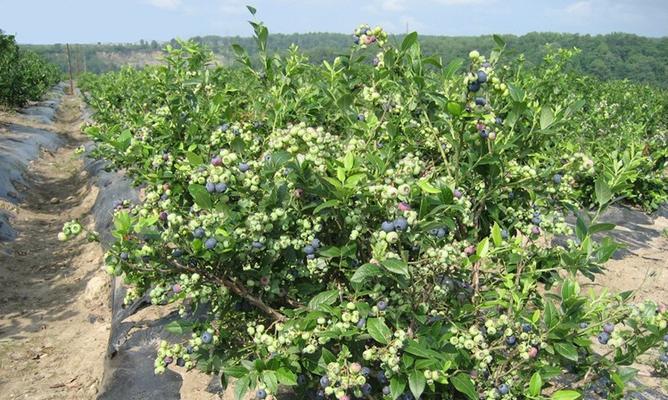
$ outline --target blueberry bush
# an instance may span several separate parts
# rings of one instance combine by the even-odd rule
[[[5,34],[0,30],[0,105],[12,107],[21,106],[29,101],[39,100],[47,90],[59,81],[61,73],[57,66],[49,63],[33,52],[21,49],[16,43],[14,36]]]
[[[144,188],[141,204],[119,203],[115,210],[115,242],[106,257],[108,271],[128,284],[127,304],[149,291],[153,304],[178,303],[182,318],[167,328],[184,336],[181,343],[161,343],[155,363],[156,374],[173,367],[200,368],[233,385],[237,397],[272,398],[282,385],[291,387],[301,399],[576,399],[590,389],[609,399],[620,398],[635,371],[630,365],[642,354],[666,344],[668,313],[664,306],[635,300],[633,293],[583,292],[577,282],[581,274],[593,280],[619,246],[604,234],[615,226],[599,219],[611,202],[627,201],[652,209],[665,200],[665,105],[639,87],[624,83],[601,84],[560,77],[569,54],[553,53],[538,71],[523,71],[521,59],[506,66],[500,61],[506,44],[496,36],[497,49],[487,56],[472,50],[466,63],[423,56],[416,32],[394,45],[382,29],[362,25],[353,32],[350,53],[314,66],[293,46],[285,57],[267,53],[268,29],[258,21],[251,22],[261,56],[254,64],[242,47],[235,46],[236,66],[216,66],[209,51],[189,41],[166,49],[165,65],[119,71],[83,82],[96,121],[84,130],[99,143],[95,154],[125,172]],[[573,212],[578,218],[573,228],[564,219]]]

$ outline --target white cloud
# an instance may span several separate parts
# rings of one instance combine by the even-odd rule
[[[491,3],[494,1],[492,0],[436,0],[437,3],[440,3],[445,5],[456,6],[478,5],[484,4],[487,3]]]
[[[593,9],[593,5],[591,1],[586,0],[584,1],[579,1],[569,5],[565,8],[565,12],[570,15],[575,16],[582,17],[587,16],[591,14]]]
[[[147,3],[155,7],[168,10],[174,10],[180,7],[183,1],[179,0],[146,0]]]
[[[388,11],[401,11],[405,9],[406,7],[405,0],[383,0],[380,6],[383,10]]]

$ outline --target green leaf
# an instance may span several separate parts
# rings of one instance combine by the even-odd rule
[[[549,299],[545,299],[544,322],[548,329],[553,327],[558,321],[558,313],[555,306]]]
[[[365,282],[369,278],[379,278],[383,273],[382,269],[378,266],[374,264],[366,263],[368,264],[364,264],[357,269],[353,275],[350,280],[353,283],[361,283]]]
[[[270,370],[266,370],[262,372],[262,380],[266,386],[271,392],[276,393],[278,389],[278,380],[277,376],[275,372]]]
[[[576,225],[576,236],[581,242],[585,238],[588,232],[587,224],[585,222],[583,218],[579,215],[577,216]]]
[[[344,167],[346,170],[350,170],[353,168],[355,159],[353,154],[352,152],[348,152],[344,159]]]
[[[295,373],[285,368],[279,368],[276,372],[276,374],[278,381],[281,385],[292,386],[297,385],[297,377]]]
[[[253,7],[249,5],[246,6],[249,11],[252,15],[255,15],[256,13],[256,8]]]
[[[248,375],[247,375],[236,381],[234,392],[235,396],[235,400],[242,400],[243,398],[249,390],[250,383],[250,379]]]
[[[406,36],[402,42],[401,49],[401,51],[405,51],[409,49],[411,47],[417,42],[418,36],[417,32],[412,32]]]
[[[616,225],[612,223],[598,223],[600,224],[595,224],[590,226],[588,230],[590,234],[594,234],[600,232],[609,231],[614,229]]]
[[[443,75],[446,80],[449,80],[461,67],[464,63],[464,60],[460,58],[454,58],[443,71]],[[461,105],[459,108],[461,114]],[[449,107],[448,110],[450,110]]]
[[[503,48],[507,45],[506,44],[502,37],[494,33],[493,38],[496,43],[498,47]]]
[[[248,373],[248,369],[242,366],[227,366],[229,367],[224,367],[223,370],[224,374],[236,378],[240,378],[247,374]]]
[[[182,320],[175,320],[165,325],[165,330],[171,333],[182,335],[191,332],[193,324],[186,322]]]
[[[473,400],[478,400],[478,395],[475,389],[475,387],[472,381],[468,375],[464,373],[460,373],[450,379],[456,390],[457,390],[465,395],[468,399]]]
[[[524,91],[520,88],[510,83],[507,83],[507,84],[511,98],[516,102],[522,102],[524,99],[525,95]]]
[[[455,116],[459,116],[461,115],[463,110],[461,105],[458,103],[452,102],[448,102],[447,107],[448,112],[451,114]]]
[[[334,200],[329,200],[317,206],[313,211],[314,215],[325,209],[330,208],[336,206],[340,204],[340,200],[332,199]]]
[[[310,300],[308,305],[311,310],[317,310],[321,304],[330,305],[334,304],[338,298],[339,294],[338,290],[331,290],[329,291],[321,292],[315,296]]]
[[[555,392],[550,398],[550,399],[555,400],[574,400],[578,399],[582,396],[579,392],[571,390],[562,390]]]
[[[442,191],[430,184],[427,180],[423,179],[419,181],[418,180],[418,185],[424,192],[432,194],[438,194]]]
[[[478,243],[476,250],[476,255],[481,258],[485,258],[489,253],[489,242],[488,238],[484,238],[480,243]]]
[[[402,275],[408,277],[409,275],[408,267],[407,263],[402,260],[394,259],[387,259],[382,262],[382,265],[388,270],[393,273]]]
[[[400,377],[395,376],[391,378],[390,385],[392,399],[396,399],[398,397],[403,393],[406,386],[406,383],[404,379]]]
[[[189,150],[186,154],[186,158],[192,167],[198,166],[204,163],[202,157],[190,151]]]
[[[130,130],[124,130],[115,141],[114,147],[121,151],[125,151],[130,146],[132,137],[132,134]]]
[[[546,106],[541,109],[540,124],[542,130],[544,130],[548,128],[553,124],[554,120],[554,116],[553,112],[551,108]]]
[[[556,343],[554,346],[555,351],[564,357],[570,360],[578,362],[578,355],[577,348],[573,344],[567,343]]]
[[[495,222],[492,228],[491,235],[494,245],[497,247],[501,245],[503,241],[501,230],[500,226]]]
[[[195,203],[201,208],[205,210],[211,209],[213,206],[212,200],[210,195],[204,186],[196,184],[191,184],[188,188],[189,192],[193,198]]]
[[[610,188],[607,182],[602,178],[598,178],[595,183],[595,193],[597,201],[601,207],[602,206],[608,203],[612,197],[612,193]]]
[[[542,380],[541,376],[539,372],[535,372],[532,376],[532,377],[529,384],[529,394],[533,396],[539,396],[541,392],[542,384]]]
[[[383,320],[379,318],[370,318],[367,322],[367,330],[369,334],[373,339],[382,344],[388,344],[390,337],[391,339],[392,334],[391,330],[387,326]]]
[[[409,387],[415,398],[419,399],[421,395],[424,391],[426,384],[426,378],[424,377],[424,373],[418,370],[414,370],[409,374],[408,381]]]

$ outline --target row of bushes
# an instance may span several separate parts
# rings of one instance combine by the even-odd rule
[[[127,303],[149,291],[154,304],[179,303],[182,319],[169,325],[168,330],[184,334],[182,343],[162,343],[155,364],[157,374],[170,367],[199,368],[219,375],[224,385],[234,379],[237,399],[252,391],[259,400],[277,395],[280,385],[292,386],[301,398],[326,399],[576,399],[585,390],[618,399],[636,371],[629,367],[639,355],[668,343],[666,306],[637,301],[630,293],[583,293],[578,283],[583,275],[593,279],[619,247],[611,238],[595,239],[615,226],[598,220],[606,207],[622,198],[650,209],[665,201],[665,92],[622,83],[603,84],[561,74],[569,54],[551,54],[537,73],[525,73],[520,62],[502,65],[503,40],[496,36],[497,49],[487,56],[471,51],[465,74],[457,73],[464,60],[448,62],[422,55],[417,34],[407,35],[398,49],[389,45],[382,28],[358,27],[349,54],[314,67],[295,47],[284,57],[267,53],[268,30],[261,23],[253,22],[261,63],[254,66],[243,48],[235,47],[239,65],[233,68],[214,67],[210,51],[187,41],[166,50],[165,65],[138,70],[127,69],[83,82],[97,121],[84,130],[99,143],[96,153],[146,188],[142,204],[118,203],[115,214],[115,244],[106,257],[109,272],[123,277],[129,287]],[[665,372],[668,356],[655,353],[657,373]],[[360,48],[376,48],[374,60],[359,56]],[[566,224],[565,216],[580,209],[575,227]],[[552,240],[556,235],[569,237],[558,244]]]
[[[0,30],[0,105],[12,107],[21,106],[30,101],[39,100],[47,90],[59,81],[61,73],[57,66],[47,62],[35,53],[21,49],[16,43],[14,36],[5,34]]]

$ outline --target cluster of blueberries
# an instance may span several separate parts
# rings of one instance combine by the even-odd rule
[[[478,92],[481,87],[482,84],[487,82],[488,78],[488,77],[487,73],[482,70],[479,70],[476,75],[477,75],[477,79],[473,82],[471,82],[468,86],[468,90],[471,92]],[[478,102],[476,98],[476,100],[476,105]],[[484,105],[484,103],[482,104],[478,104],[480,105]],[[485,63],[488,65],[490,64]]]
[[[606,323],[603,327],[603,331],[597,336],[597,340],[598,340],[600,344],[606,345],[608,342],[610,338],[610,336],[614,330],[615,329],[614,324],[610,323]]]
[[[401,231],[401,232],[405,231],[408,227],[408,223],[407,219],[403,217],[399,217],[393,221],[386,221],[382,222],[381,226],[381,230],[387,233],[397,231]]]
[[[302,250],[306,255],[307,259],[314,259],[316,251],[320,248],[321,244],[320,240],[316,238],[314,238],[311,242],[311,243],[305,246]]]

